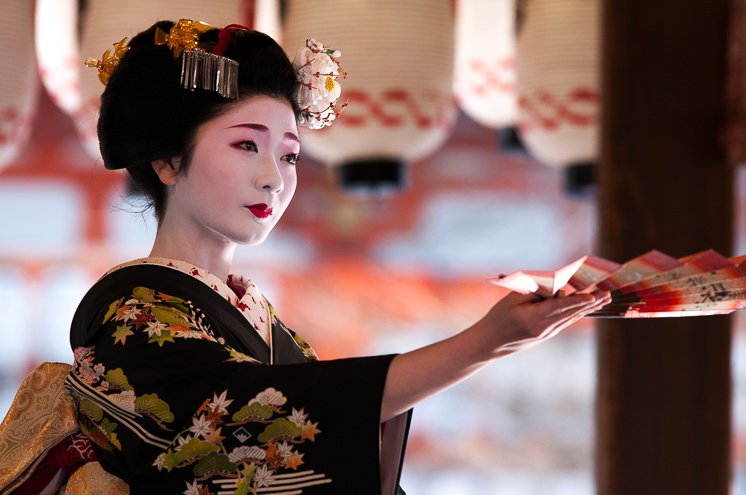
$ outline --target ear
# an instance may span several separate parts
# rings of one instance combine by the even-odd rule
[[[176,156],[168,159],[160,159],[152,161],[151,164],[156,174],[162,183],[168,186],[175,184],[180,173],[181,165],[181,157]]]

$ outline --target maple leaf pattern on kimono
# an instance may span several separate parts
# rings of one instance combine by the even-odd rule
[[[197,493],[208,488],[199,482],[218,475],[234,482],[225,481],[222,486],[228,489],[235,489],[235,493],[257,493],[258,488],[270,488],[281,480],[284,487],[295,478],[303,485],[325,484],[332,481],[323,475],[297,471],[304,463],[300,447],[307,441],[314,442],[316,434],[321,433],[317,423],[309,421],[309,415],[302,409],[291,408],[290,415],[284,407],[288,400],[282,392],[270,387],[259,393],[240,408],[228,395],[227,390],[208,399],[193,417],[191,426],[175,438],[168,450],[158,456],[153,464],[157,469],[170,471],[176,468],[192,465],[195,477],[192,482],[186,482],[185,494]],[[223,443],[222,426],[241,427],[244,437],[233,435],[243,443],[254,438],[256,443],[236,446],[229,451]]]

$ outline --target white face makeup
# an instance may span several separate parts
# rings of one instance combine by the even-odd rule
[[[196,143],[187,173],[176,175],[168,197],[166,221],[179,226],[179,230],[195,242],[227,242],[252,245],[260,244],[271,231],[291,201],[296,187],[296,173],[295,164],[300,148],[296,121],[290,105],[283,100],[266,96],[255,96],[239,103],[229,111],[203,124],[196,133]]]

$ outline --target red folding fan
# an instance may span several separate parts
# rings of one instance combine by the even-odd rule
[[[617,263],[594,256],[586,256],[555,271],[521,271],[489,280],[495,284],[523,294],[534,293],[541,297],[552,297],[558,294],[589,293],[596,291],[610,291],[612,299],[610,303],[591,315],[596,317],[635,318],[710,315],[717,314],[727,314],[746,307],[746,256],[727,258],[712,250],[705,251],[677,259],[658,251],[653,250],[623,264]]]

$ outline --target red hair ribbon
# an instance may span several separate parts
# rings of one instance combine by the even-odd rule
[[[231,24],[222,28],[218,34],[218,41],[211,53],[217,55],[223,56],[230,46],[232,45],[235,31],[240,30],[252,30],[245,26],[237,24]]]

